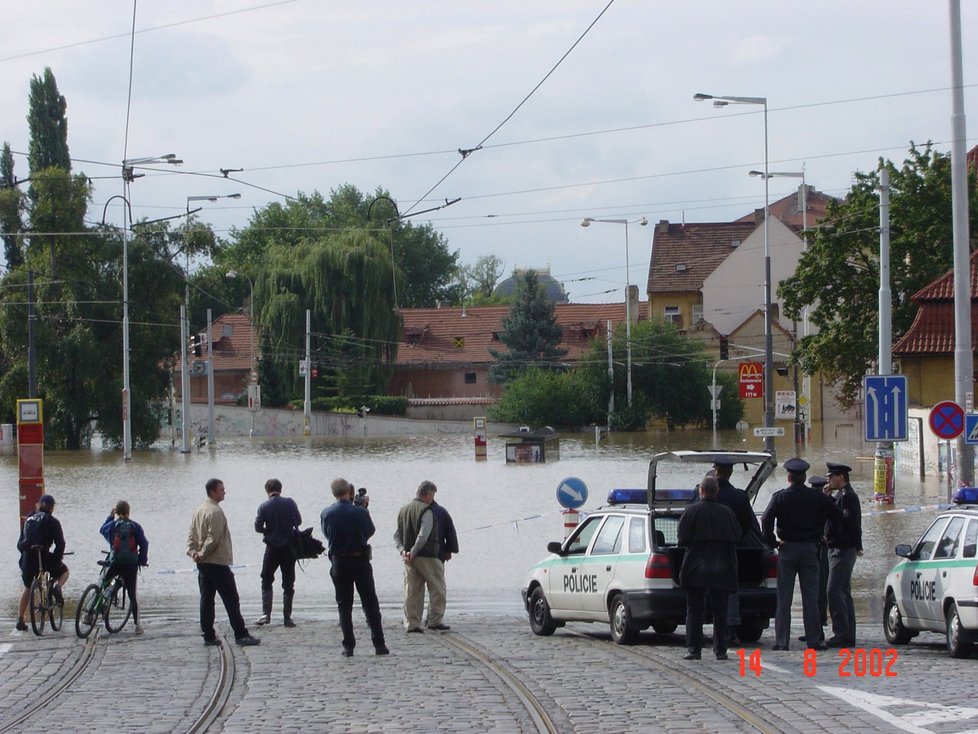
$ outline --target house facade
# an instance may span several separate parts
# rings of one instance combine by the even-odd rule
[[[247,315],[229,313],[219,317],[212,322],[212,339],[215,404],[234,404],[247,388],[249,372],[253,367],[257,369],[257,356],[259,347],[258,332]],[[190,370],[190,399],[192,403],[207,403],[208,397],[206,360],[208,356],[206,332],[194,335],[194,344],[188,355]],[[173,371],[173,381],[177,400],[182,399],[181,387],[182,383],[180,359],[178,354]]]

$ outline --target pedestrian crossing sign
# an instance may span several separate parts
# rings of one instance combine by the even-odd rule
[[[965,426],[964,435],[966,444],[978,444],[978,414],[965,414]]]

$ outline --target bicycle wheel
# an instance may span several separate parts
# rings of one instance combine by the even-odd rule
[[[29,593],[29,608],[31,624],[34,633],[39,636],[43,634],[47,613],[45,606],[45,585],[42,580],[41,575],[32,581]]]
[[[50,624],[53,631],[60,631],[63,625],[64,607],[63,596],[60,602],[53,592],[54,581],[53,579],[48,582],[47,588],[48,610]]]
[[[91,633],[98,621],[98,602],[100,595],[100,590],[99,586],[95,584],[91,584],[84,591],[78,603],[76,611],[75,627],[77,636],[83,639],[87,638]]]
[[[127,594],[120,578],[113,586],[104,613],[105,628],[111,633],[117,633],[124,628],[132,613]]]

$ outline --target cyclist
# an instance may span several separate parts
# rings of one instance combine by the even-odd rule
[[[37,551],[31,548],[41,546],[41,563],[56,581],[52,588],[52,593],[58,604],[63,604],[63,595],[62,588],[69,578],[69,570],[63,562],[65,547],[65,540],[61,524],[53,515],[55,500],[50,494],[43,494],[36,505],[36,510],[25,521],[17,547],[21,554],[20,565],[24,587],[19,605],[16,629],[23,632],[28,629],[25,618],[29,601],[30,586],[39,571]]]
[[[110,565],[107,574],[109,581],[116,576],[121,576],[130,602],[136,635],[143,635],[143,629],[140,624],[136,591],[138,572],[138,567],[148,565],[148,542],[140,524],[130,519],[130,506],[127,501],[119,500],[99,530],[112,549],[108,561]]]

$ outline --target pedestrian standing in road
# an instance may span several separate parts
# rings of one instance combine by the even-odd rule
[[[796,575],[801,589],[806,643],[809,649],[826,650],[825,642],[819,642],[820,630],[818,611],[818,549],[826,521],[840,519],[841,513],[834,503],[822,493],[805,484],[809,463],[797,457],[784,462],[790,486],[774,493],[762,517],[762,532],[767,544],[778,548],[778,571],[774,650],[789,650],[791,611]]]
[[[262,615],[254,623],[260,627],[270,622],[273,598],[273,587],[276,570],[281,570],[283,597],[284,627],[292,628],[296,626],[292,620],[296,560],[294,549],[294,541],[302,521],[299,509],[292,498],[282,496],[282,483],[273,477],[265,483],[265,491],[268,497],[258,508],[254,529],[263,535],[265,546],[261,574]]]
[[[446,589],[443,563],[438,557],[441,546],[440,533],[436,516],[431,508],[437,488],[432,482],[425,480],[419,485],[415,498],[402,507],[398,515],[394,540],[404,562],[404,584],[405,588],[404,619],[405,628],[408,633],[421,633],[425,591],[427,586],[429,597],[427,625],[428,630],[446,631],[451,628],[443,620],[446,604]]]
[[[452,518],[447,509],[433,500],[431,506],[439,532],[439,538],[440,542],[438,554],[438,559],[442,563],[444,576],[444,566],[459,550],[457,532]],[[446,607],[447,605],[447,578],[446,580]],[[431,600],[429,594],[429,609],[431,608]]]
[[[738,547],[756,545],[761,541],[760,527],[749,498],[745,491],[734,486],[730,481],[734,465],[731,459],[721,457],[713,464],[718,486],[716,501],[732,510],[742,531],[737,542]],[[727,619],[727,645],[731,646],[739,644],[737,634],[740,622],[739,594],[733,593],[728,596]]]
[[[819,617],[822,630],[819,641],[825,642],[824,629],[828,621],[828,599],[827,590],[829,570],[828,549],[823,535],[819,542],[818,557],[819,561],[818,596],[818,603]],[[815,475],[808,478],[808,482],[811,487],[823,493],[831,499],[831,489],[828,485],[828,480],[825,476]],[[806,638],[803,634],[797,639],[802,642],[806,642]]]
[[[148,541],[141,525],[130,518],[130,505],[126,500],[120,500],[110,512],[100,529],[100,533],[108,542],[111,549],[108,560],[109,564],[107,579],[111,579],[118,575],[122,577],[125,591],[129,599],[137,637],[143,634],[143,629],[139,622],[139,608],[137,600],[137,584],[139,567],[148,566]]]
[[[227,495],[224,484],[220,479],[212,478],[205,485],[207,497],[201,506],[194,512],[188,536],[187,554],[197,565],[198,581],[200,596],[200,624],[205,646],[221,646],[214,627],[215,613],[215,594],[219,594],[226,611],[238,645],[247,646],[260,644],[260,640],[250,635],[240,611],[240,601],[233,572],[230,567],[233,562],[232,542],[226,517],[220,505]]]
[[[352,615],[355,587],[371,631],[371,638],[377,655],[386,655],[390,653],[386,646],[379,603],[376,593],[371,563],[371,551],[369,540],[375,532],[375,527],[366,506],[353,505],[354,487],[347,480],[338,477],[331,484],[331,492],[335,502],[321,512],[321,528],[329,545],[328,556],[331,561],[330,575],[333,582],[342,635],[343,656],[353,656],[356,643]]]
[[[52,587],[52,594],[57,604],[64,605],[63,588],[69,577],[69,570],[63,561],[66,544],[61,524],[53,515],[56,502],[53,496],[45,494],[39,498],[35,512],[25,519],[17,547],[21,554],[19,563],[24,587],[19,604],[16,629],[25,632],[28,628],[25,620],[28,609],[30,587],[39,570],[37,546],[41,546],[40,561],[44,569],[49,572],[56,583]]]
[[[717,660],[727,660],[726,611],[728,607],[728,594],[737,594],[738,584],[736,545],[741,535],[741,526],[732,510],[718,501],[718,480],[708,474],[699,485],[699,501],[686,508],[679,520],[677,531],[678,545],[686,548],[679,577],[680,586],[686,590],[687,600],[686,631],[687,652],[682,658],[688,660],[700,660],[703,641],[705,597],[709,595],[713,612],[713,649]]]
[[[843,464],[827,462],[829,485],[836,493],[835,502],[842,514],[841,518],[826,525],[826,536],[828,547],[828,599],[832,622],[833,636],[827,641],[828,647],[855,647],[856,620],[851,590],[851,577],[857,557],[863,554],[860,501],[850,483],[849,476],[852,468]]]

